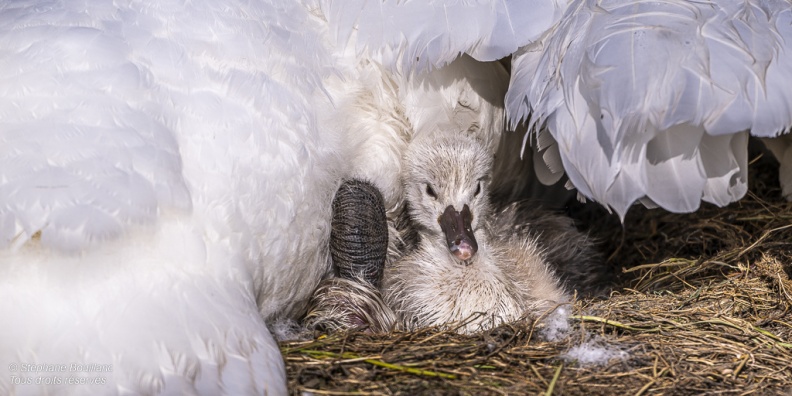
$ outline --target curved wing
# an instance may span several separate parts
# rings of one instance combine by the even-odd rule
[[[356,49],[358,54],[365,53],[380,58],[384,64],[399,65],[405,70],[425,70],[431,67],[443,67],[464,52],[481,61],[491,61],[507,56],[537,38],[557,21],[567,4],[562,0],[480,0],[470,1],[416,0],[411,1],[379,0],[322,0],[322,9],[330,24],[332,33],[340,43],[347,43],[354,30],[356,34]]]
[[[792,125],[792,91],[786,88],[792,80],[792,13],[789,2],[719,0],[711,2],[667,1],[579,0],[570,5],[560,23],[539,42],[521,49],[513,60],[513,73],[506,106],[513,124],[532,113],[536,123],[545,123],[559,146],[560,156],[572,182],[585,195],[613,208],[622,216],[635,200],[649,200],[669,210],[683,212],[696,210],[702,199],[722,206],[741,197],[746,189],[746,130],[757,136],[775,136]]]

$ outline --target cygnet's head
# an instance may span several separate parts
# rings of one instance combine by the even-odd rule
[[[478,249],[477,236],[481,238],[480,220],[486,218],[490,213],[488,190],[492,165],[492,157],[481,142],[461,133],[419,137],[410,144],[405,156],[403,177],[408,201],[413,220],[420,226],[423,237],[430,239],[429,243],[443,243],[458,261],[465,262],[473,257]]]

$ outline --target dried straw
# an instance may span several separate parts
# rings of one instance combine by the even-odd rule
[[[310,341],[281,343],[293,394],[308,392],[319,395],[409,395],[418,394],[503,395],[520,394],[651,395],[748,394],[765,395],[792,394],[792,232],[792,206],[781,198],[777,182],[777,165],[760,160],[751,167],[752,191],[745,199],[726,208],[705,205],[695,214],[671,214],[660,210],[632,209],[623,226],[614,218],[600,210],[573,211],[580,222],[594,225],[589,230],[603,241],[613,266],[621,269],[620,288],[607,299],[574,301],[570,336],[556,343],[544,340],[531,321],[512,323],[470,337],[439,329],[373,335],[360,332],[320,335]],[[595,338],[627,353],[600,365],[582,365],[564,357],[571,347]]]

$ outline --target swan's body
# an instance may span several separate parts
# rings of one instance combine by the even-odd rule
[[[47,3],[17,2],[0,5],[0,42],[2,78],[0,103],[0,314],[8,325],[0,328],[0,364],[38,363],[112,364],[103,386],[21,384],[7,375],[0,378],[0,394],[38,394],[48,392],[72,394],[285,394],[285,372],[278,348],[264,324],[269,320],[302,314],[312,290],[330,269],[327,254],[331,199],[343,178],[362,174],[388,186],[381,176],[392,163],[360,158],[377,140],[398,151],[398,140],[364,115],[402,111],[399,120],[410,120],[398,133],[410,133],[440,119],[467,129],[474,120],[484,133],[500,132],[502,108],[490,105],[459,76],[438,74],[437,85],[425,84],[412,90],[392,74],[357,67],[358,60],[333,45],[320,14],[292,1],[216,2],[134,2],[105,5],[66,0]],[[353,86],[369,71],[374,112],[343,107],[357,96]],[[422,121],[422,91],[435,107]],[[466,111],[459,106],[461,97],[482,106]],[[364,128],[344,128],[360,119]],[[373,140],[348,144],[367,135]],[[398,203],[396,191],[388,199]]]
[[[570,298],[552,264],[558,264],[594,271],[600,268],[590,242],[572,227],[566,228],[560,223],[551,224],[558,219],[532,223],[516,223],[530,216],[519,216],[519,207],[512,206],[503,211],[500,218],[493,216],[487,189],[491,179],[492,157],[478,140],[459,134],[442,134],[416,139],[407,151],[404,163],[404,184],[410,213],[420,241],[415,251],[387,266],[383,281],[383,293],[386,301],[400,317],[402,324],[409,329],[435,325],[462,324],[460,331],[470,332],[530,315],[537,316]],[[557,257],[561,251],[570,252],[563,263],[552,263],[551,257]],[[543,242],[565,244],[561,246],[542,246]],[[565,234],[568,238],[557,235],[555,231]]]
[[[92,363],[113,365],[104,385],[15,385],[7,375],[0,378],[0,394],[35,394],[47,392],[114,394],[127,391],[148,394],[285,394],[283,361],[264,320],[300,312],[310,292],[297,285],[318,281],[328,268],[324,250],[318,244],[328,233],[329,200],[337,185],[333,173],[341,169],[331,136],[320,133],[311,107],[321,96],[322,70],[331,58],[320,37],[322,25],[297,4],[229,3],[221,7],[210,1],[134,3],[87,7],[83,2],[60,1],[43,5],[37,2],[7,3],[0,7],[3,81],[0,101],[2,153],[0,157],[0,312],[8,325],[1,330],[0,355],[4,368],[13,363]],[[290,44],[264,38],[277,34],[290,36]],[[280,71],[292,70],[299,79]]]

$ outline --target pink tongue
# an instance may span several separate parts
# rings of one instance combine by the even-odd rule
[[[457,244],[455,243],[450,249],[453,254],[460,260],[468,260],[474,255],[475,251],[471,245],[466,241],[461,241]]]

